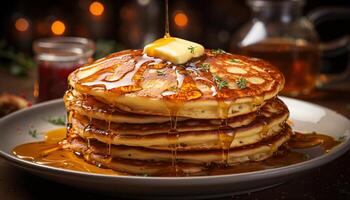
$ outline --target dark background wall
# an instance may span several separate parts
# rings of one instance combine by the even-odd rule
[[[101,17],[94,17],[89,13],[88,8],[91,1],[87,0],[39,0],[35,1],[17,0],[12,0],[5,3],[1,3],[0,22],[0,38],[7,41],[10,44],[25,52],[31,53],[31,42],[37,38],[52,36],[50,29],[50,24],[56,19],[62,20],[66,26],[65,36],[82,36],[97,39],[101,38],[114,40],[125,48],[141,48],[146,41],[159,37],[163,34],[164,25],[164,0],[101,0],[105,7],[105,11]],[[228,49],[230,41],[235,31],[250,18],[251,13],[244,0],[170,0],[170,16],[173,20],[174,15],[180,11],[185,13],[189,19],[187,26],[183,28],[177,27],[171,19],[171,33],[174,35],[199,42],[210,48],[219,48]],[[325,41],[333,39],[341,35],[350,34],[350,22],[339,21],[325,23],[317,27],[321,40]],[[303,11],[304,15],[316,9],[335,6],[350,7],[350,0],[307,0]],[[30,25],[29,30],[24,33],[18,33],[14,26],[15,20],[21,17],[28,19]],[[147,3],[147,5],[141,5]]]

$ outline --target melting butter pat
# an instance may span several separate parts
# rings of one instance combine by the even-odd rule
[[[178,38],[172,37],[166,37],[157,40],[149,44],[144,47],[144,53],[145,53],[149,56],[162,58],[163,59],[171,62],[175,64],[183,64],[190,60],[190,59],[199,57],[203,55],[204,53],[204,47],[201,45],[197,43]]]

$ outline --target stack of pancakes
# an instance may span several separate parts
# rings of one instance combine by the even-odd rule
[[[203,174],[209,168],[215,166],[230,166],[249,161],[261,161],[273,155],[289,138],[291,134],[290,127],[285,123],[289,114],[287,107],[276,96],[283,87],[284,81],[283,75],[275,68],[262,60],[235,55],[217,50],[206,50],[203,56],[182,65],[176,65],[161,59],[147,56],[140,50],[128,50],[113,54],[77,69],[69,77],[70,88],[66,93],[64,99],[68,114],[68,134],[64,146],[91,163],[103,167],[130,174],[149,175],[179,174],[192,175]]]

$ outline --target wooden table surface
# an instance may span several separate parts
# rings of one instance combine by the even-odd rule
[[[328,200],[333,199],[350,199],[350,151],[335,161],[302,175],[298,178],[292,180],[279,186],[269,189],[252,193],[223,198],[222,199],[259,200],[259,199],[278,200],[299,200],[322,199]],[[62,199],[67,198],[71,199],[75,198],[80,199],[121,199],[123,198],[103,196],[84,191],[40,178],[18,169],[10,165],[4,160],[0,158],[0,199],[15,199]],[[350,118],[350,91],[344,90],[342,91],[323,91],[318,93],[316,98],[311,98],[307,100],[332,109]],[[6,75],[0,71],[0,93],[5,91],[27,96],[32,100],[33,82],[34,78],[20,79]]]

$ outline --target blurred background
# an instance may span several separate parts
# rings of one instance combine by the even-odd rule
[[[90,38],[94,40],[110,40],[114,42],[121,48],[142,48],[146,43],[163,36],[164,32],[164,0],[103,0],[99,1],[81,0],[52,0],[48,1],[38,0],[34,2],[29,2],[25,0],[13,0],[1,5],[0,37],[14,47],[21,51],[32,54],[32,43],[36,38],[59,36],[78,36]],[[169,0],[171,23],[170,21],[172,35],[199,42],[208,48],[221,48],[229,51],[231,38],[237,30],[253,16],[251,10],[245,0],[200,0]],[[330,21],[315,27],[322,41],[328,41],[346,34],[350,34],[350,21]],[[350,7],[350,0],[307,0],[302,10],[304,15],[321,8],[340,7]]]
[[[318,96],[316,91],[325,89],[349,92],[350,25],[350,0],[280,0],[252,0],[248,1],[236,0],[169,0],[170,35],[201,43],[207,48],[220,48],[226,51],[267,59],[281,69],[287,80],[284,94],[301,98]],[[31,102],[42,101],[58,97],[65,89],[66,76],[74,69],[82,64],[122,49],[141,48],[148,43],[163,36],[165,19],[164,0],[65,0],[36,1],[12,0],[1,4],[0,21],[0,93],[22,96]],[[83,37],[78,40],[63,40],[59,38],[68,36]],[[72,51],[78,47],[79,52]],[[48,37],[48,40],[37,40]]]

